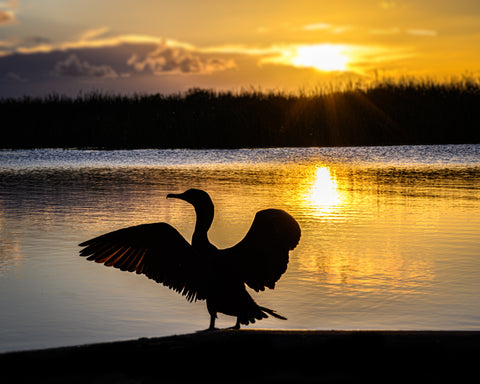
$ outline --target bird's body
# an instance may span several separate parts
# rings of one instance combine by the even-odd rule
[[[286,319],[272,310],[258,305],[246,290],[245,283],[256,291],[263,290],[267,287],[273,289],[276,282],[287,269],[289,251],[296,246],[300,238],[300,226],[286,211],[275,209],[267,209],[257,213],[250,229],[242,241],[233,247],[221,250],[217,249],[208,239],[208,231],[213,220],[214,208],[212,201],[206,192],[196,189],[191,189],[181,194],[169,194],[167,197],[185,200],[194,206],[197,216],[191,246],[176,229],[166,223],[143,224],[114,231],[79,244],[84,248],[80,254],[88,259],[124,270],[142,274],[186,296],[188,300],[206,300],[208,311],[211,319],[209,329],[213,329],[217,312],[237,317],[236,329],[242,324],[247,325],[270,315],[282,319]]]

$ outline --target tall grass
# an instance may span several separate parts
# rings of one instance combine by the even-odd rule
[[[238,92],[219,92],[196,88],[184,93],[168,95],[157,94],[115,95],[96,92],[79,95],[73,98],[55,94],[42,98],[25,97],[18,99],[0,99],[0,115],[2,119],[1,148],[71,147],[122,148],[219,148],[297,146],[340,146],[460,143],[480,143],[480,80],[468,77],[442,83],[418,79],[382,80],[369,85],[344,83],[341,89],[317,89],[312,92],[285,93],[250,90]]]

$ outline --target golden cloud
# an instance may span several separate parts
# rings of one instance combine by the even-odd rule
[[[188,45],[180,45],[167,41],[158,44],[156,49],[142,58],[134,55],[128,60],[128,64],[133,67],[136,71],[141,72],[148,70],[155,74],[170,73],[210,73],[230,69],[236,67],[235,62],[231,59],[219,58],[199,51]]]
[[[9,11],[1,11],[0,9],[0,25],[11,23],[15,21],[15,17],[13,13]]]

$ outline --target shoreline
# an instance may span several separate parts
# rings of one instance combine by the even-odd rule
[[[461,146],[480,145],[480,140],[474,141],[460,141],[428,142],[408,143],[400,142],[396,143],[376,144],[335,145],[295,145],[267,146],[250,146],[210,147],[206,146],[202,147],[191,146],[163,147],[146,146],[132,147],[124,146],[126,147],[90,146],[72,146],[68,147],[56,146],[32,146],[0,147],[0,151],[8,152],[13,151],[40,151],[47,150],[70,151],[76,151],[80,152],[85,151],[111,152],[120,151],[149,151],[147,150],[164,151],[191,150],[192,151],[210,151],[212,150],[225,151],[267,149],[293,149],[316,148],[359,148],[382,147],[414,147],[437,146]]]
[[[364,381],[407,382],[453,379],[478,377],[476,365],[480,352],[480,331],[362,331],[272,330],[255,330],[243,329],[238,331],[226,330],[151,338],[26,351],[0,353],[0,365],[3,376],[19,382],[52,383],[68,382],[73,383],[150,383],[201,380],[229,382],[233,381],[262,382],[290,381],[295,382],[341,382]]]

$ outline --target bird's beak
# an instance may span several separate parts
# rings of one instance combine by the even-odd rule
[[[183,193],[177,194],[171,193],[166,196],[168,198],[173,198],[180,199],[184,200]]]

